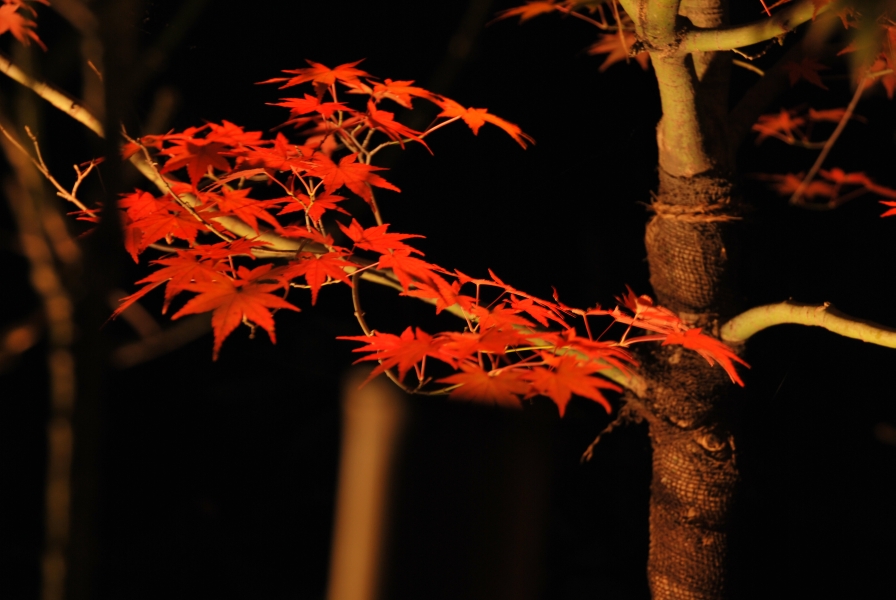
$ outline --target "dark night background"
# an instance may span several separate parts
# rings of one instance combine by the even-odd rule
[[[416,146],[383,157],[401,194],[381,194],[381,209],[394,231],[424,234],[420,246],[432,262],[478,276],[488,267],[516,287],[547,296],[554,285],[567,305],[610,305],[627,284],[640,293],[650,290],[642,237],[656,167],[655,126],[660,111],[654,81],[634,64],[597,72],[601,59],[584,53],[596,31],[577,21],[547,15],[518,27],[515,20],[482,25],[511,2],[393,2],[270,2],[219,11],[212,2],[143,2],[134,35],[141,53],[173,38],[164,61],[144,70],[146,83],[126,120],[145,124],[159,90],[176,100],[165,130],[225,119],[266,131],[283,120],[284,110],[264,105],[281,97],[276,87],[254,85],[310,59],[332,66],[366,57],[362,68],[381,78],[405,79],[518,123],[538,144],[524,151],[499,129],[485,125],[477,138],[464,126],[449,127],[429,138],[435,157]],[[278,345],[240,329],[225,343],[220,359],[212,363],[210,333],[152,361],[103,373],[99,410],[96,598],[324,598],[340,434],[339,385],[354,358],[351,345],[334,337],[358,334],[347,289],[325,288],[316,308],[300,293],[291,298],[303,311],[277,317]],[[396,598],[510,598],[467,581],[475,569],[501,571],[520,549],[506,546],[507,528],[528,527],[539,544],[526,570],[532,599],[646,598],[648,444],[644,427],[632,424],[602,439],[593,461],[580,465],[579,455],[610,419],[596,403],[574,399],[562,421],[548,401],[511,415],[427,398],[410,400],[412,417],[394,503],[390,581]],[[891,384],[895,351],[789,325],[764,332],[750,342],[743,404],[742,467],[744,479],[738,552],[744,596],[890,598],[896,594],[896,395]],[[748,221],[745,305],[777,301],[830,302],[846,313],[893,326],[896,220],[880,219],[881,207],[870,194],[830,213],[796,210],[752,180],[743,181],[757,208]],[[0,364],[0,484],[4,507],[0,521],[0,596],[17,600],[38,597],[47,416],[45,343]],[[895,187],[896,125],[892,103],[877,92],[858,107],[871,123],[850,125],[826,164],[866,172],[883,185]],[[26,319],[38,306],[7,208],[2,209],[3,327]],[[38,32],[48,44],[43,76],[74,93],[80,89],[74,32],[54,11],[41,7]],[[43,111],[43,149],[58,177],[90,157],[83,132],[49,107]],[[771,141],[742,148],[743,173],[805,171],[816,155]],[[383,290],[365,289],[368,316],[374,327],[398,331],[429,310]],[[801,82],[784,105],[807,100],[818,109],[844,105],[849,96],[840,80],[828,96]],[[124,254],[107,257],[117,286],[128,292],[145,271]],[[138,339],[126,323],[117,320],[98,330],[80,332],[117,348]],[[186,6],[201,9],[184,35],[171,35]],[[157,316],[162,294],[151,294],[145,304]],[[756,75],[739,70],[736,85],[742,90]],[[476,34],[467,47],[457,37],[465,27]],[[72,56],[53,59],[54,47],[66,47]],[[1,94],[12,95],[16,86],[4,79]]]

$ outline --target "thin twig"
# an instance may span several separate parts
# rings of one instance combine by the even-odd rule
[[[38,143],[35,137],[27,126],[25,129],[35,147],[37,158],[35,159],[12,135],[12,134],[0,124],[0,131],[15,148],[29,159],[29,160],[41,174],[45,178],[57,189],[57,195],[75,204],[79,209],[92,216],[95,216],[95,212],[89,209],[75,197],[75,193],[83,180],[90,172],[94,167],[96,163],[92,160],[85,171],[81,172],[76,164],[75,170],[78,177],[73,188],[72,192],[67,191],[51,174],[42,157],[40,152]]]
[[[855,92],[849,104],[834,131],[825,143],[815,162],[805,177],[789,200],[790,205],[803,205],[802,195],[812,181],[848,122],[865,88],[868,78],[862,78],[857,85]]]

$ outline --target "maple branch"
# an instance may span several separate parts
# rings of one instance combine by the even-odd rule
[[[683,55],[698,51],[717,51],[730,50],[758,43],[786,34],[830,8],[830,3],[818,8],[813,0],[800,0],[765,19],[744,25],[706,29],[694,28],[687,32],[677,49],[676,55]]]
[[[854,110],[869,79],[870,78],[862,78],[857,85],[854,95],[842,116],[834,131],[825,143],[815,162],[807,174],[789,200],[789,204],[794,205],[804,205],[802,195],[812,181],[851,117]]]
[[[824,39],[832,32],[829,25],[823,17],[812,23],[801,40],[786,51],[771,68],[766,69],[764,74],[743,96],[729,113],[729,148],[737,148],[751,130],[752,126],[771,103],[786,90],[790,88],[789,75],[785,65],[792,62],[799,63],[803,57],[820,53],[827,55],[828,50],[822,46]]]
[[[733,318],[723,325],[720,332],[721,339],[728,343],[742,343],[758,332],[771,326],[783,324],[795,324],[811,326],[818,326],[840,335],[891,348],[896,348],[896,329],[869,321],[849,316],[835,309],[828,302],[821,305],[805,305],[788,302],[762,306],[748,310]]]

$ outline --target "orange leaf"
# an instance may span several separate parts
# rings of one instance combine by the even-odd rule
[[[791,86],[795,85],[800,79],[804,79],[813,84],[823,89],[828,90],[827,86],[824,85],[819,75],[819,71],[828,69],[828,67],[806,56],[799,64],[792,61],[786,63],[782,66],[788,73]]]
[[[385,224],[363,229],[357,220],[353,219],[351,224],[347,227],[337,222],[340,228],[359,248],[384,254],[388,254],[394,251],[404,251],[417,253],[422,255],[423,253],[405,244],[400,240],[424,236],[412,234],[388,233],[386,230],[390,224]]]
[[[527,393],[531,387],[529,383],[521,378],[523,374],[510,369],[503,369],[487,372],[478,365],[470,363],[464,363],[459,366],[462,372],[437,380],[442,383],[459,384],[461,385],[450,393],[450,397],[482,402],[491,402],[497,405],[520,409],[519,401],[521,396]]]
[[[623,60],[627,61],[629,57],[629,51],[638,39],[633,32],[624,32],[624,42],[618,33],[606,34],[600,34],[598,41],[588,48],[588,53],[592,55],[601,54],[607,54],[606,58],[599,68],[599,72],[604,72],[612,65]],[[648,52],[642,51],[633,57],[643,70],[646,70],[649,64],[650,56]]]
[[[539,15],[548,13],[558,9],[553,0],[529,0],[524,6],[507,9],[498,12],[496,16],[495,21],[516,16],[520,16],[520,23],[524,22]]]
[[[307,82],[312,82],[320,93],[337,81],[352,87],[356,87],[362,85],[358,78],[370,75],[362,70],[353,68],[363,60],[343,64],[331,69],[325,65],[305,59],[311,67],[282,71],[296,76],[291,78],[276,78],[260,82],[262,84],[266,83],[285,82],[280,88],[290,87]]]
[[[523,375],[538,393],[548,396],[557,404],[561,418],[572,395],[576,394],[593,400],[601,404],[607,412],[611,412],[611,407],[601,391],[603,389],[621,391],[620,387],[604,379],[591,375],[607,367],[590,362],[584,362],[570,355],[562,356],[546,356],[545,360],[551,368],[536,367]]]
[[[441,341],[437,340],[417,327],[416,332],[409,326],[399,337],[392,334],[375,332],[370,336],[341,336],[336,338],[362,342],[367,345],[352,351],[357,352],[369,352],[373,354],[358,359],[355,363],[370,360],[380,360],[380,365],[373,370],[368,380],[383,372],[387,369],[397,365],[399,373],[399,380],[403,380],[408,370],[421,363],[426,356],[433,356],[438,358],[438,352]]]
[[[32,29],[37,26],[35,22],[28,19],[17,11],[23,9],[29,11],[32,15],[36,17],[36,13],[35,9],[27,4],[22,0],[4,0],[4,4],[0,8],[0,35],[8,31],[21,43],[25,46],[29,46],[31,41],[35,41],[45,52],[48,49]],[[49,6],[48,0],[33,0],[44,4]]]
[[[381,132],[404,148],[404,139],[406,138],[413,141],[417,141],[429,150],[432,155],[431,150],[424,140],[420,137],[420,132],[414,130],[394,120],[394,113],[377,109],[376,105],[371,98],[368,103],[367,119],[371,127]]]
[[[347,261],[341,253],[330,252],[325,254],[317,254],[306,252],[302,252],[295,261],[288,264],[282,276],[287,279],[292,279],[297,276],[304,276],[308,285],[311,289],[312,295],[312,306],[316,303],[320,287],[330,278],[352,285],[350,277],[345,271],[345,267],[353,265]]]
[[[297,311],[300,310],[279,296],[269,293],[283,286],[278,283],[259,283],[251,280],[257,279],[259,269],[270,270],[271,265],[264,265],[252,271],[248,271],[239,279],[233,279],[223,275],[212,281],[190,284],[188,289],[199,293],[171,317],[177,319],[185,315],[212,311],[212,322],[214,338],[213,360],[217,360],[222,343],[226,338],[239,324],[245,320],[262,327],[267,331],[272,343],[276,343],[273,317],[269,309],[287,309]]]
[[[534,144],[534,139],[521,131],[518,126],[489,113],[483,108],[465,108],[458,103],[447,98],[441,98],[438,103],[444,111],[438,115],[450,118],[459,117],[469,126],[476,136],[481,126],[487,122],[491,123],[499,127],[509,134],[524,150],[527,146],[525,141]]]
[[[805,119],[802,117],[794,117],[790,111],[782,108],[778,114],[761,115],[756,124],[752,125],[752,130],[760,132],[755,141],[757,145],[770,136],[779,138],[783,137],[785,141],[794,141],[794,133],[798,133],[802,138],[802,133],[799,128],[805,124]]]
[[[369,186],[375,186],[400,192],[398,188],[373,172],[384,168],[356,162],[357,152],[341,158],[338,165],[324,155],[318,155],[312,171],[313,175],[322,178],[326,193],[332,193],[344,185],[370,204],[372,201],[372,194]]]
[[[231,170],[230,164],[221,153],[227,150],[228,146],[220,142],[210,141],[206,139],[189,139],[161,152],[171,157],[162,168],[160,173],[166,173],[186,166],[191,183],[195,186],[202,177],[206,175],[211,167],[226,172]]]
[[[703,357],[712,366],[716,361],[726,372],[732,381],[743,387],[744,383],[737,373],[732,360],[750,368],[748,364],[733,352],[729,347],[719,340],[701,333],[701,328],[695,328],[681,333],[670,333],[662,345],[669,345],[676,344],[695,351]]]
[[[439,100],[437,95],[422,88],[411,85],[414,81],[394,81],[388,78],[382,83],[375,83],[372,90],[371,95],[374,99],[378,101],[384,98],[388,98],[409,109],[413,108],[412,105],[412,98],[415,97],[423,98],[435,103]]]

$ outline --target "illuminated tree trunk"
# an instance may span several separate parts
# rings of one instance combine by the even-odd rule
[[[660,89],[664,115],[657,129],[660,183],[645,237],[652,285],[659,303],[675,311],[682,319],[717,335],[719,324],[735,314],[737,297],[733,264],[740,206],[736,191],[727,132],[727,99],[729,59],[724,53],[699,53],[673,57],[675,22],[684,17],[699,27],[716,27],[726,22],[724,3],[717,0],[697,0],[653,6],[654,10],[642,16],[642,37],[650,50]],[[719,369],[711,370],[703,359],[691,353],[662,348],[645,358],[649,386],[638,407],[649,424],[653,455],[650,513],[649,581],[654,600],[719,600],[730,597],[728,574],[729,534],[733,504],[739,479],[730,421],[731,383]]]
[[[649,387],[643,401],[653,449],[653,467],[650,510],[650,547],[648,575],[655,600],[727,599],[726,583],[729,523],[738,474],[729,417],[732,385],[722,370],[712,369],[696,354],[665,348],[646,358]],[[660,303],[707,331],[715,330],[733,305],[728,260],[736,221],[721,220],[723,210],[732,210],[730,188],[722,181],[699,176],[675,181],[664,174],[657,199],[657,214],[648,225],[646,239],[652,284]]]

